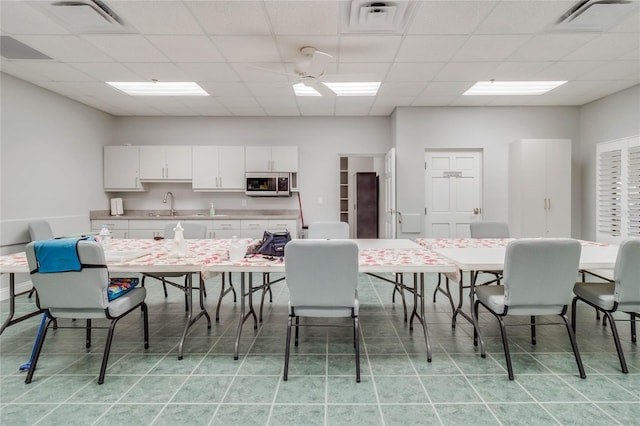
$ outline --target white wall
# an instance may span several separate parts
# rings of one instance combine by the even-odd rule
[[[629,136],[640,134],[640,84],[633,87],[583,106],[580,111],[580,128],[581,150],[580,160],[582,187],[582,239],[595,240],[596,178],[596,143],[610,141]]]
[[[508,201],[507,196],[508,143],[521,138],[567,138],[573,140],[572,201],[572,236],[580,236],[580,174],[578,163],[580,147],[579,138],[579,107],[424,107],[420,108],[398,108],[393,116],[394,144],[397,150],[397,210],[404,214],[424,214],[425,200],[425,190],[424,155],[425,149],[483,149],[483,218],[487,220],[508,221]],[[417,238],[416,234],[403,235],[398,229],[398,237]]]
[[[324,220],[339,220],[339,154],[383,154],[391,147],[390,121],[389,117],[221,117],[117,117],[115,121],[115,130],[110,144],[131,144],[135,145],[156,144],[195,145],[297,145],[299,150],[299,185],[305,223]],[[167,209],[161,202],[165,191],[170,189],[176,197],[176,209],[207,209],[210,202],[215,202],[217,209],[235,209],[239,208],[256,209],[298,209],[298,197],[284,198],[271,198],[247,197],[242,194],[193,193],[188,184],[156,184],[148,185],[149,193],[116,193],[108,196],[123,196],[126,209]],[[242,199],[248,203],[244,208],[241,204]],[[318,203],[320,197],[323,203]]]
[[[81,232],[89,229],[89,211],[106,205],[106,197],[102,189],[102,146],[110,141],[114,117],[5,74],[0,74],[2,98],[1,135],[1,169],[0,176],[1,193],[0,216],[2,225],[0,239],[2,247],[28,241],[26,224],[33,219],[44,219],[49,220],[56,235],[73,232]]]

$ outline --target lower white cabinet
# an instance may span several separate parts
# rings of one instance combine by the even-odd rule
[[[107,225],[108,228],[111,234],[112,238],[131,238],[128,233],[129,229],[129,220],[117,219],[111,220],[91,220],[91,228],[92,232],[100,232],[102,225]]]
[[[159,236],[164,236],[164,230],[166,225],[171,224],[175,224],[178,220],[131,220],[129,223],[129,238],[138,239],[150,239]]]

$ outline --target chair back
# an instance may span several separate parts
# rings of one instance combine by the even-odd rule
[[[349,239],[349,225],[345,222],[328,222],[313,222],[308,225],[308,239]]]
[[[557,314],[571,301],[573,287],[577,279],[581,250],[581,245],[577,240],[567,239],[523,239],[510,242],[506,249],[503,281],[505,288],[505,304],[508,308],[508,313],[521,314]]]
[[[291,307],[320,308],[341,308],[354,307],[356,290],[358,279],[358,247],[355,241],[349,240],[310,240],[299,239],[290,241],[285,247],[285,279],[288,287]]]
[[[55,238],[49,223],[44,220],[37,220],[29,223],[28,228],[31,241],[43,240]]]
[[[205,239],[207,236],[207,229],[205,223],[187,222],[180,222],[183,229],[183,234],[185,239]],[[178,222],[172,224],[168,224],[165,226],[164,235],[165,239],[173,239],[175,235],[174,229]]]
[[[472,238],[508,238],[510,237],[508,225],[503,222],[477,221],[470,223],[470,234]]]
[[[626,304],[632,304],[640,306],[640,239],[626,239],[620,244],[615,266],[614,273],[615,289],[614,300],[619,303]]]
[[[104,318],[104,310],[108,304],[107,288],[109,280],[103,249],[99,244],[93,241],[79,241],[77,245],[77,252],[81,265],[95,265],[99,267],[84,267],[79,271],[43,273],[37,272],[38,265],[35,253],[34,242],[28,243],[25,250],[30,271],[36,271],[31,273],[31,280],[37,291],[39,308],[50,309],[55,316],[67,317],[64,312],[72,314],[74,310],[79,314],[87,314],[94,310]],[[86,318],[86,315],[78,315],[78,317]]]

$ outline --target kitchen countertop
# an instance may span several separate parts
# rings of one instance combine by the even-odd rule
[[[167,210],[125,210],[124,215],[112,216],[109,210],[102,210],[90,211],[90,220],[192,220],[267,220],[272,219],[279,220],[297,220],[300,213],[296,210],[221,210],[218,209],[215,216],[210,216],[208,210],[179,210],[175,215],[170,216]]]

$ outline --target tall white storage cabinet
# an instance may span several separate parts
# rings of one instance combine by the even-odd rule
[[[524,139],[512,142],[509,146],[509,209],[508,213],[510,233],[514,237],[570,237],[571,233],[571,139]]]

